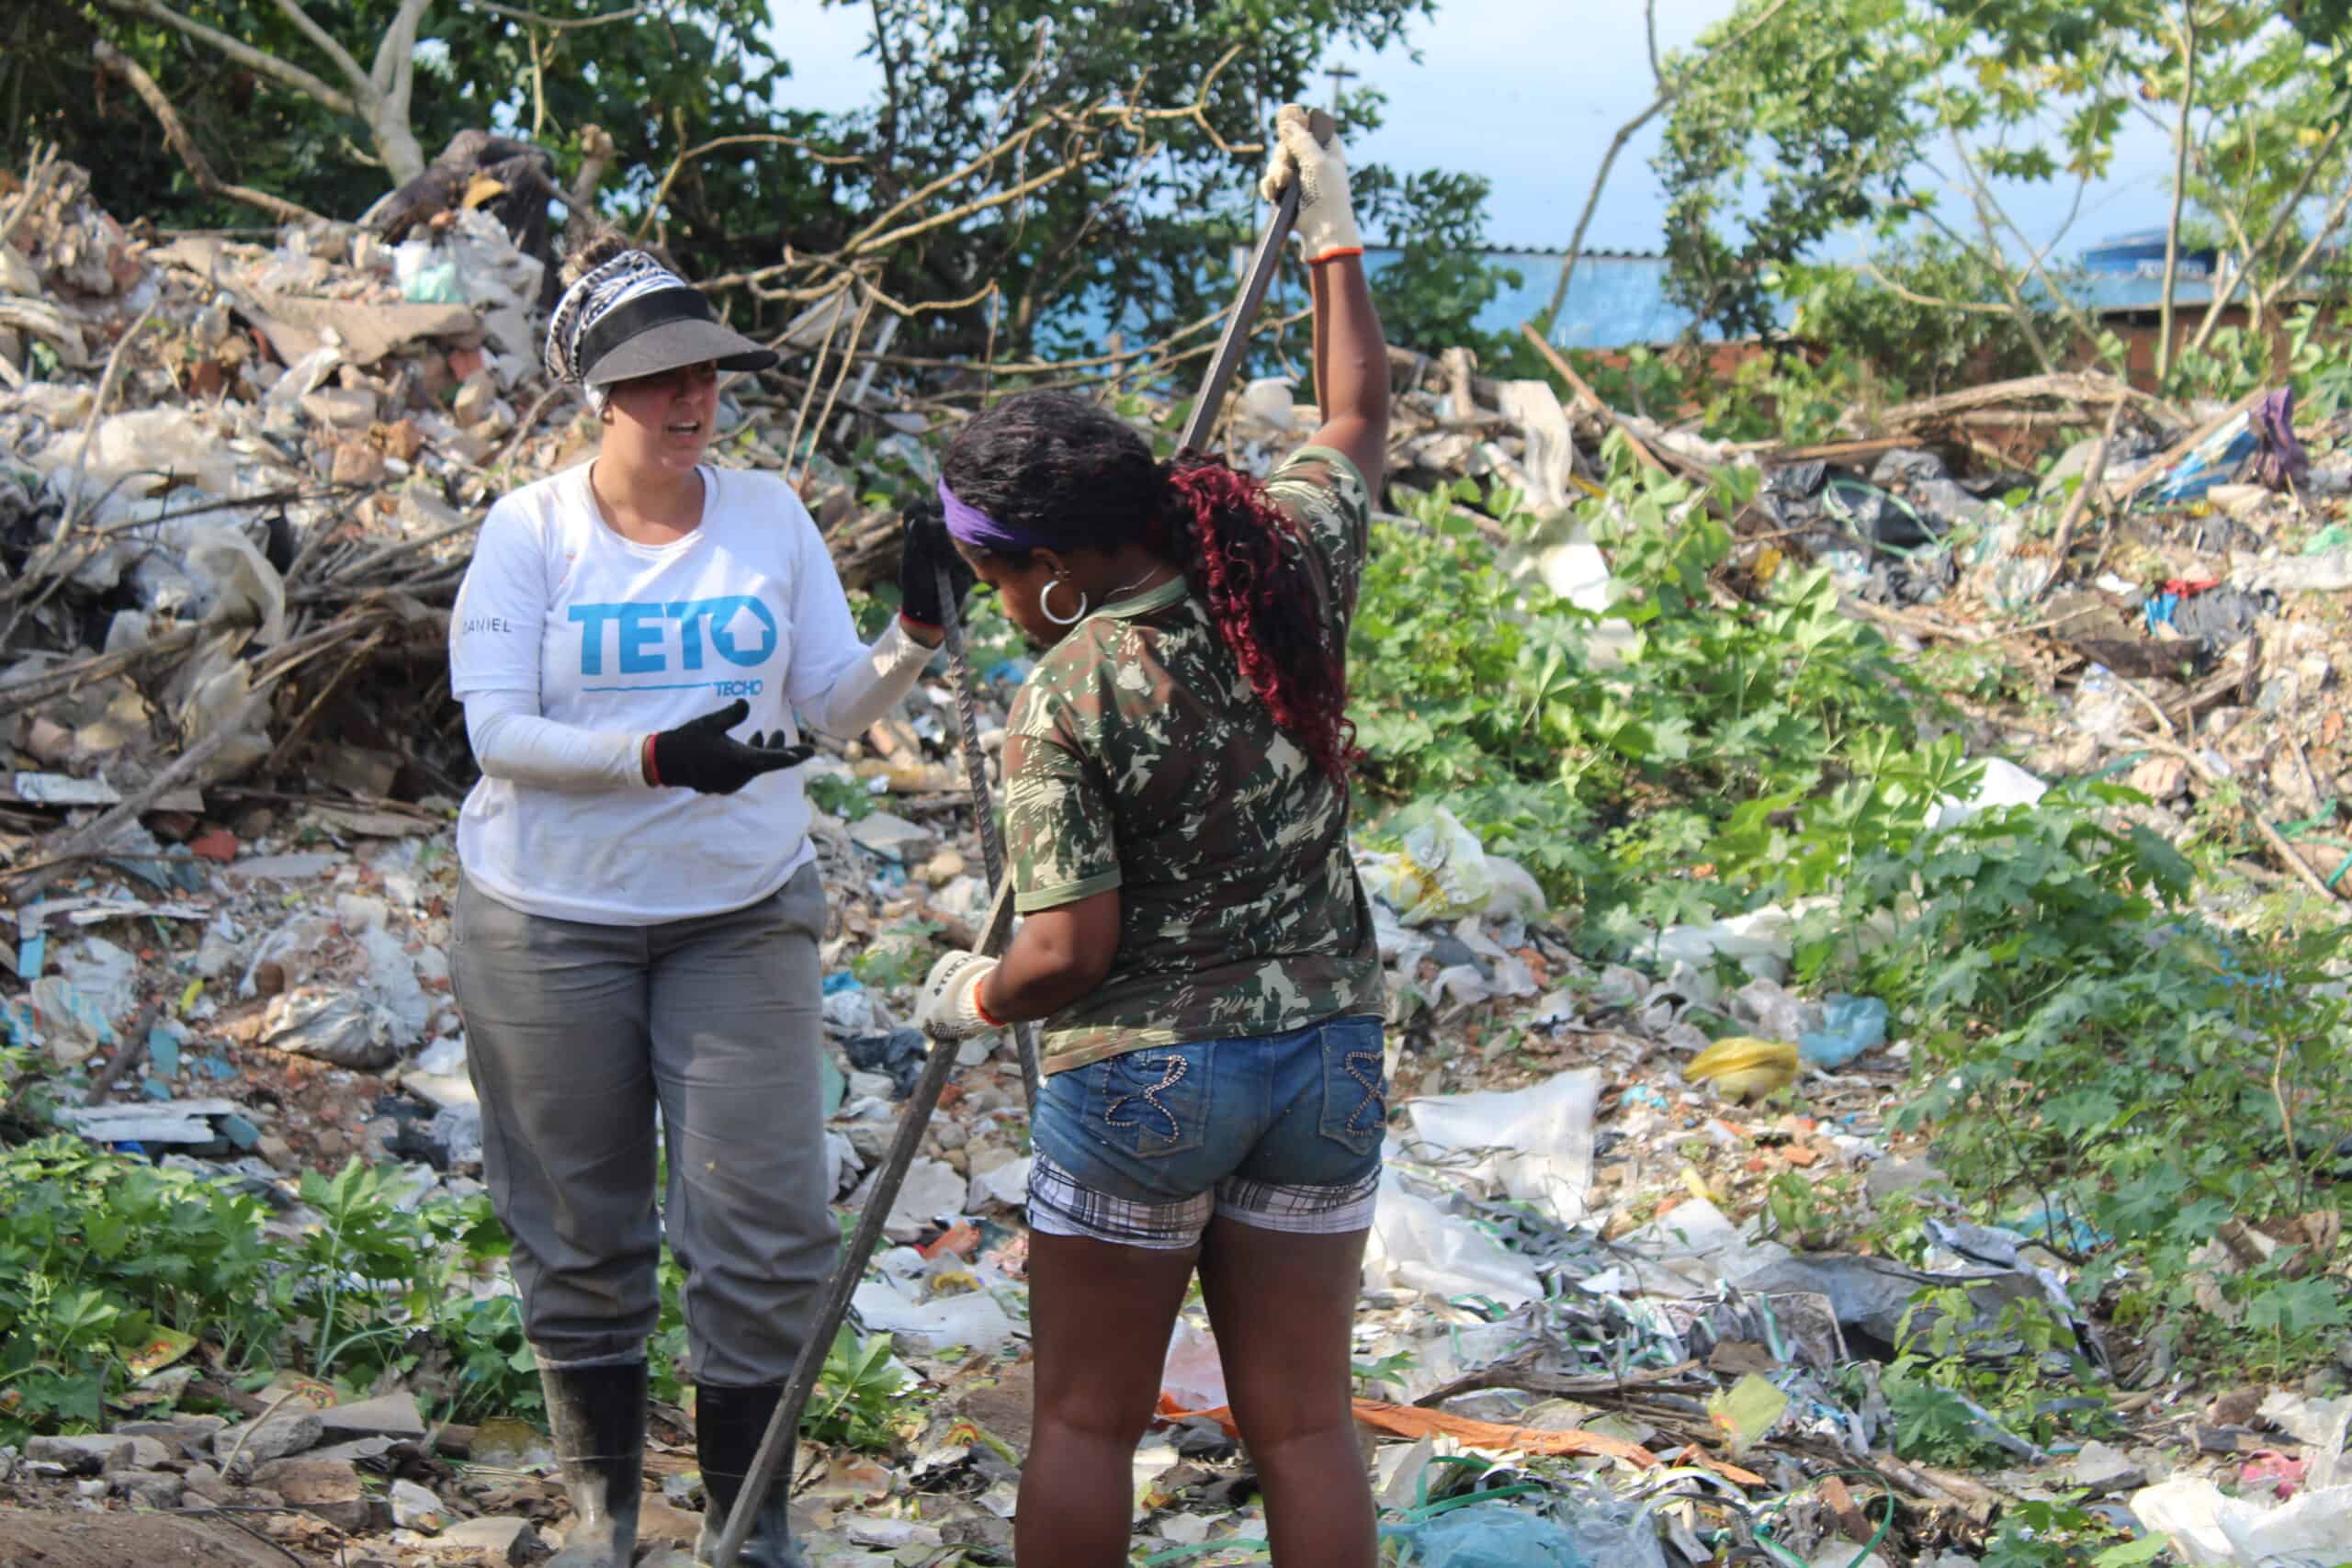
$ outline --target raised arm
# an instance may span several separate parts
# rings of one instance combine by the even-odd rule
[[[1381,488],[1385,465],[1389,386],[1385,340],[1363,266],[1363,245],[1351,208],[1343,148],[1335,140],[1327,145],[1315,140],[1306,109],[1289,104],[1276,117],[1277,147],[1261,190],[1270,201],[1295,179],[1301,192],[1296,225],[1309,266],[1314,306],[1314,389],[1324,423],[1311,440],[1344,453],[1356,466],[1376,500]]]

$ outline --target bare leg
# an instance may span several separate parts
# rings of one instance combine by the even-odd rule
[[[1154,1413],[1172,1327],[1193,1272],[1195,1251],[1160,1251],[1080,1238],[1033,1234],[1029,1256],[1032,1338],[1035,1348],[1035,1432],[1023,1466],[1016,1517],[1016,1561],[1057,1568],[1126,1568],[1132,1534],[1132,1456]]]
[[[1358,1295],[1366,1231],[1319,1236],[1282,1233],[1217,1217],[1208,1228],[1199,1262],[1204,1289],[1235,1415],[1265,1496],[1272,1559],[1279,1568],[1371,1568],[1376,1554],[1375,1516],[1353,1422],[1350,1332]]]

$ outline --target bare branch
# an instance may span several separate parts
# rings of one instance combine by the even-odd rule
[[[2259,262],[2284,235],[2291,231],[2292,217],[2343,141],[2352,119],[2339,118],[2324,142],[2306,163],[2297,185],[2273,210],[2261,238],[2248,248],[2242,261],[2224,279],[2223,286],[2216,289],[2204,319],[2188,347],[2199,351],[2207,344],[2240,288],[2252,276]]]
[[[1541,318],[1538,330],[1547,342],[1566,304],[1575,270],[1581,259],[1587,233],[1617,160],[1632,139],[1654,118],[1681,97],[1700,64],[1730,56],[1757,36],[1785,9],[1792,0],[1777,0],[1731,38],[1710,49],[1699,61],[1684,65],[1669,82],[1662,72],[1656,47],[1655,0],[1648,0],[1647,15],[1651,63],[1659,89],[1656,99],[1614,132],[1573,232],[1553,297]]]
[[[590,28],[629,20],[652,13],[657,8],[650,3],[640,3],[621,10],[591,17],[569,18],[550,17],[494,3],[491,0],[458,0],[459,4],[470,9],[490,13],[511,20],[560,31]]]
[[[158,0],[103,0],[109,7],[161,22],[210,46],[235,62],[308,96],[331,111],[358,118],[361,110],[351,97],[311,73],[168,8]]]
[[[2286,294],[2313,263],[2327,241],[2345,221],[2348,212],[2352,212],[2352,186],[2347,186],[2332,206],[2307,244],[2292,264],[2267,290],[2257,290],[2257,310],[2265,311]]]
[[[2178,39],[2182,53],[2184,75],[2175,137],[2174,190],[2166,233],[2165,257],[2154,372],[2159,386],[2166,380],[2175,357],[2174,328],[2182,223],[2186,200],[2191,116],[2196,100],[2199,30],[2193,0],[2184,0]]]
[[[901,241],[1017,200],[1060,179],[1088,164],[1098,161],[1103,155],[1098,151],[1075,155],[1067,162],[1006,189],[853,244],[843,254],[859,256],[887,248]]]
[[[356,90],[364,95],[368,90],[369,79],[353,56],[304,10],[298,0],[274,0],[277,6],[311,43],[332,61]]]
[[[149,73],[102,38],[94,43],[93,54],[101,68],[127,82],[158,119],[167,142],[185,164],[200,189],[210,195],[225,197],[266,212],[285,222],[327,222],[321,216],[281,197],[220,180],[187,130],[171,102]]]
[[[2010,306],[2005,304],[1938,299],[1917,292],[1884,275],[1873,262],[1866,260],[1860,264],[1860,270],[1873,282],[1904,300],[1930,309],[1947,310],[1958,312],[2005,316],[2013,313]]]

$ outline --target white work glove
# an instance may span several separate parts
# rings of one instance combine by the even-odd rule
[[[1363,246],[1351,208],[1345,159],[1336,136],[1329,146],[1317,141],[1309,127],[1308,110],[1295,104],[1283,106],[1276,118],[1277,143],[1260,188],[1268,202],[1276,201],[1284,188],[1295,179],[1301,194],[1295,227],[1309,264],[1363,253]]]
[[[936,1042],[958,1042],[996,1030],[1000,1025],[990,1022],[981,1014],[978,998],[980,986],[999,964],[997,960],[967,951],[948,953],[934,964],[924,984],[915,1015],[916,1026]]]

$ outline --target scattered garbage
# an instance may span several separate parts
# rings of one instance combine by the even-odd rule
[[[1824,999],[1824,1020],[1821,1029],[1800,1032],[1797,1040],[1804,1064],[1831,1070],[1846,1066],[1865,1054],[1878,1049],[1886,1043],[1889,1013],[1886,1003],[1877,998],[1836,995]]]
[[[578,460],[594,438],[530,355],[546,259],[468,192],[522,153],[473,146],[443,196],[356,232],[132,237],[72,174],[45,176],[1,255],[8,297],[50,307],[37,354],[13,326],[0,344],[0,563],[31,610],[1,679],[15,723],[6,801],[23,867],[73,845],[17,905],[10,1036],[69,1077],[56,1127],[263,1199],[288,1231],[306,1224],[300,1179],[357,1161],[399,1172],[410,1194],[478,1195],[482,1129],[448,979],[454,809],[471,766],[431,668],[474,522],[492,494]],[[1752,908],[1711,895],[1599,946],[1590,916],[1479,839],[1467,797],[1405,810],[1358,848],[1391,1000],[1391,1139],[1365,1258],[1357,1404],[1400,1562],[1662,1567],[1756,1554],[1823,1564],[1973,1562],[1990,1526],[1925,1472],[1888,1463],[1871,1509],[1907,1498],[1901,1553],[1827,1486],[1894,1447],[1881,1366],[1946,1312],[1966,1359],[2015,1365],[2023,1303],[2074,1330],[2086,1365],[2105,1352],[2068,1300],[2069,1263],[2105,1239],[2061,1205],[1966,1215],[1892,1110],[1904,1053],[1885,1002],[1815,987],[1809,955],[1840,906],[1817,895]],[[1406,484],[1477,478],[1535,499],[1494,559],[1510,581],[1583,609],[1578,656],[1617,670],[1639,639],[1593,500],[1596,438],[1621,424],[1684,472],[1736,465],[1757,472],[1726,580],[1762,598],[1790,560],[1827,566],[1841,606],[1905,647],[2030,640],[2049,682],[2037,728],[1962,715],[1978,776],[1935,802],[1938,831],[2115,781],[2131,784],[2130,829],[2181,840],[2220,782],[2340,878],[2339,802],[2352,799],[2339,675],[2348,648],[2327,595],[2352,587],[2350,419],[2311,420],[2277,392],[2216,422],[2176,461],[2185,418],[2119,433],[2108,460],[2098,554],[2051,546],[2090,441],[2037,485],[1928,416],[1896,410],[1835,457],[1717,446],[1684,432],[1402,353],[1391,467]],[[840,1539],[894,1551],[1001,1540],[1022,1444],[1028,1135],[1018,1071],[985,1041],[967,1055],[885,1227],[895,1245],[856,1290],[855,1319],[937,1397],[937,1419],[887,1451],[828,1450],[814,1486]],[[905,1021],[929,946],[961,940],[987,906],[947,691],[933,682],[865,737],[826,743],[813,839],[834,917],[823,945],[825,1160],[842,1209],[861,1207],[928,1047]],[[2206,1472],[2160,1481],[2144,1449],[2075,1450],[1963,1398],[1945,1415],[2036,1487],[2080,1482],[2196,1562],[2259,1564],[2326,1550],[2352,1533],[2337,1402],[2281,1394]],[[419,1449],[428,1430],[352,1434],[244,1407],[205,1464],[109,1496],[255,1482],[265,1464],[325,1464],[267,1492],[316,1517],[529,1557],[552,1494],[453,1489]],[[1258,1537],[1213,1336],[1187,1318],[1162,1370],[1167,1425],[1137,1458],[1145,1525],[1170,1552]],[[853,587],[887,572],[892,519],[865,474],[818,457],[810,504]],[[1923,1254],[1875,1258],[1807,1214],[1806,1191],[1918,1204]],[[1266,378],[1236,400],[1231,450],[1259,468],[1309,424],[1290,382]],[[729,460],[779,468],[796,421],[747,389],[729,395]],[[476,1467],[544,1468],[545,1440],[496,1412],[472,1434]],[[21,1461],[54,1483],[104,1481],[113,1448]],[[888,442],[910,472],[929,471],[922,415],[899,410]],[[2052,428],[2096,427],[2115,394],[2089,378]],[[1001,738],[1019,658],[986,682],[980,726]],[[2050,403],[2048,385],[1984,389],[1976,408]],[[127,818],[102,846],[72,840],[105,812]],[[498,1265],[466,1288],[510,1297]],[[916,1495],[923,1519],[878,1517]]]

